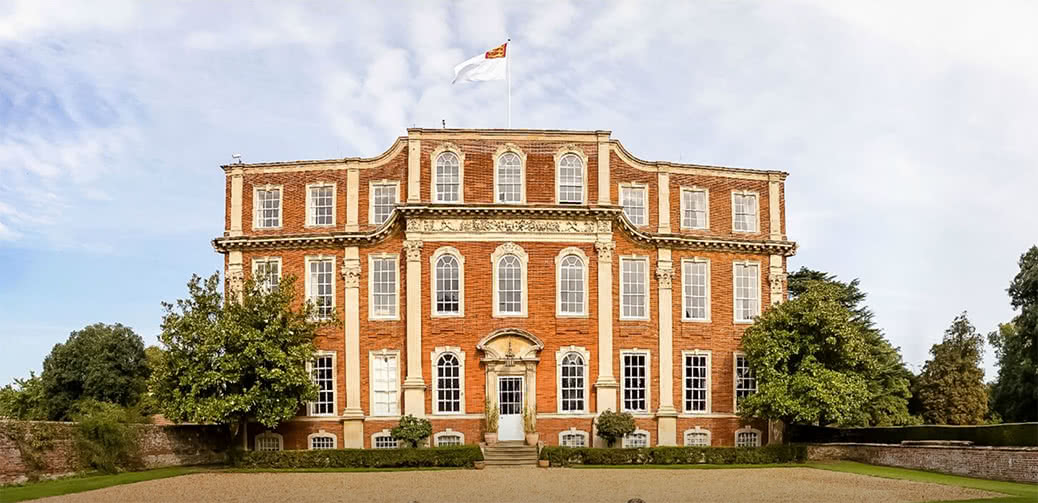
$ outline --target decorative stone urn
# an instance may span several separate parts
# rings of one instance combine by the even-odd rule
[[[498,436],[497,432],[484,432],[484,440],[487,445],[496,445],[498,441]]]
[[[531,433],[525,433],[525,437],[527,445],[532,446],[537,446],[539,439],[539,434],[535,432]]]

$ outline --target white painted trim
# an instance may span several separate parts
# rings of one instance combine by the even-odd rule
[[[738,412],[737,397],[737,384],[738,380],[737,367],[737,358],[741,356],[741,357],[745,358],[745,353],[741,351],[732,351],[732,389],[733,411]],[[754,375],[754,383],[755,385],[754,392],[756,392],[756,380]]]
[[[619,262],[619,275],[618,279],[620,296],[618,300],[619,306],[619,320],[650,320],[651,299],[650,284],[650,261],[648,256],[634,255],[628,255],[626,256],[621,256]],[[625,287],[623,266],[625,261],[643,261],[645,265],[644,283],[645,301],[644,315],[639,317],[635,316],[624,316],[624,303]]]
[[[703,350],[695,349],[682,351],[681,355],[682,379],[681,388],[682,392],[681,399],[682,405],[681,409],[683,414],[698,415],[712,414],[712,351],[708,350]],[[706,363],[706,411],[693,411],[688,409],[685,398],[687,391],[686,386],[688,377],[688,370],[686,365],[685,358],[690,355],[705,355],[707,360]]]
[[[441,246],[433,252],[429,259],[430,261],[430,316],[433,318],[457,318],[464,317],[465,309],[465,258],[458,249],[450,246]],[[459,268],[459,309],[458,313],[441,313],[437,312],[436,304],[437,288],[437,264],[440,258],[445,255],[451,255],[457,260]]]
[[[629,448],[629,436],[634,435],[644,434],[646,437],[646,447],[652,447],[652,435],[646,430],[637,428],[629,435],[625,435],[622,439],[622,444],[621,444],[623,448]]]
[[[465,391],[465,383],[466,379],[465,366],[465,360],[466,354],[460,347],[454,346],[439,346],[434,348],[430,355],[432,388],[431,406],[432,416],[462,416],[466,414],[465,404],[466,400]],[[438,367],[439,359],[445,354],[452,354],[458,359],[459,365],[459,392],[460,408],[459,412],[442,412],[438,410],[438,396],[439,386]]]
[[[736,430],[733,436],[734,445],[738,447],[738,437],[740,433],[756,433],[756,441],[755,445],[749,447],[760,447],[762,444],[762,433],[760,430],[753,428],[749,426],[744,427]]]
[[[266,184],[264,185],[253,185],[252,211],[253,215],[252,226],[252,230],[274,230],[283,228],[284,216],[284,185]],[[268,227],[260,226],[260,208],[257,207],[258,197],[259,190],[267,191],[277,189],[279,194],[278,213],[278,222],[276,226]]]
[[[556,316],[560,318],[587,318],[589,315],[589,268],[590,260],[582,249],[575,247],[568,247],[561,250],[556,257],[555,261],[556,289]],[[583,286],[583,312],[577,313],[564,313],[562,310],[562,279],[561,275],[562,260],[570,255],[574,255],[582,262]]]
[[[391,429],[384,429],[380,431],[373,433],[370,437],[370,444],[372,449],[376,449],[376,438],[387,436],[392,438]],[[397,439],[395,448],[400,448],[400,444],[401,440]]]
[[[588,204],[588,187],[589,183],[588,174],[588,156],[579,148],[574,145],[568,145],[561,148],[554,154],[555,170],[555,204],[578,205],[584,205]],[[569,154],[573,154],[580,158],[581,162],[582,176],[582,200],[578,203],[568,202],[563,204],[560,199],[560,170],[562,158]]]
[[[305,219],[304,228],[322,228],[335,227],[337,224],[337,182],[326,182],[321,181],[305,184]],[[311,222],[315,215],[311,213],[312,189],[330,187],[332,188],[332,201],[331,212],[332,222],[329,224],[318,224]]]
[[[574,427],[571,427],[567,430],[561,430],[558,434],[558,445],[561,446],[563,445],[563,435],[578,435],[583,437],[584,441],[584,447],[591,447],[590,436],[588,432],[583,430],[579,430]]]
[[[649,226],[650,214],[650,192],[647,183],[639,182],[623,182],[618,184],[618,202],[623,209],[623,214],[633,226],[641,228]],[[623,190],[640,190],[644,190],[644,222],[640,224],[636,223],[627,216],[626,208],[622,206],[624,201],[623,194]]]
[[[732,232],[742,234],[759,234],[761,229],[760,222],[760,197],[759,193],[755,191],[737,190],[732,190],[730,200],[731,206]],[[756,219],[754,230],[737,230],[735,227],[735,195],[750,195],[754,196],[754,210]]]
[[[382,179],[369,181],[368,200],[368,224],[379,226],[385,222],[377,222],[375,219],[375,205],[374,188],[377,186],[395,186],[395,204],[399,205],[401,200],[400,197],[400,182],[397,180]],[[387,217],[387,222],[392,215],[392,210]]]
[[[689,442],[688,435],[692,433],[705,433],[707,440],[707,446],[712,446],[712,436],[711,431],[700,426],[696,426],[693,428],[685,430],[682,435],[683,441],[683,446],[693,446]]]
[[[590,378],[589,371],[590,353],[585,347],[569,345],[561,347],[555,352],[556,364],[556,414],[567,416],[586,414],[589,412],[590,390]],[[562,367],[563,359],[571,353],[575,353],[583,359],[584,375],[583,384],[583,409],[576,411],[563,411],[562,406]]]
[[[618,352],[620,369],[619,384],[620,391],[618,408],[622,412],[630,412],[635,415],[640,414],[644,414],[651,418],[652,404],[651,397],[652,371],[651,373],[653,363],[651,357],[651,351],[647,349],[631,348],[633,349],[622,349]],[[626,354],[645,354],[645,404],[646,408],[643,410],[637,410],[627,409],[624,402],[624,398],[626,386],[624,358]]]
[[[711,262],[709,259],[700,257],[686,257],[681,259],[681,289],[680,293],[681,301],[681,322],[704,323],[710,323],[712,320],[712,290],[711,286],[712,278]],[[705,312],[705,318],[692,318],[686,317],[685,294],[685,289],[687,278],[685,264],[706,263],[705,292],[706,299]]]
[[[389,253],[368,254],[368,288],[369,321],[393,321],[401,319],[400,311],[401,297],[400,279],[401,273],[400,255]],[[374,264],[376,260],[392,260],[395,264],[395,274],[394,276],[395,286],[394,303],[394,315],[378,315],[375,310],[374,295],[375,272]]]
[[[528,298],[529,294],[528,281],[528,270],[529,256],[521,246],[512,242],[508,242],[498,246],[491,255],[492,269],[492,285],[493,289],[492,294],[492,316],[496,318],[517,317],[524,318],[528,316]],[[500,313],[499,308],[498,267],[500,259],[507,255],[514,255],[520,260],[521,286],[522,290],[521,294],[520,309],[520,313]]]
[[[337,386],[338,382],[337,365],[337,355],[335,351],[319,350],[314,353],[315,360],[318,357],[328,356],[331,357],[332,365],[332,412],[323,414],[314,413],[312,409],[316,402],[307,402],[306,411],[306,415],[310,417],[334,417],[338,415],[339,406],[338,405],[338,395]],[[307,361],[307,369],[312,375],[313,369],[313,360]]]
[[[493,186],[494,196],[494,202],[500,204],[527,204],[526,193],[527,154],[519,147],[512,143],[507,143],[498,148],[493,157],[494,161],[493,176],[494,182]],[[499,162],[502,155],[510,152],[516,154],[520,160],[520,201],[516,202],[502,202],[499,198],[500,191],[498,190]]]
[[[710,198],[709,189],[696,186],[681,186],[679,194],[679,228],[682,230],[708,230],[710,227]],[[684,215],[686,208],[686,204],[684,196],[686,192],[704,192],[706,197],[705,225],[700,227],[689,227],[685,226]]]
[[[307,450],[314,450],[313,446],[312,441],[315,437],[331,437],[333,440],[333,445],[332,449],[338,448],[338,437],[336,434],[328,432],[321,428],[318,432],[312,433],[307,436]]]
[[[388,418],[400,418],[402,407],[402,379],[403,365],[401,361],[401,350],[382,349],[369,351],[369,379],[368,383],[369,393],[369,411],[371,417]],[[397,406],[397,410],[381,415],[375,413],[375,376],[374,361],[376,357],[384,357],[391,356],[396,358],[397,365],[397,380],[396,384]]]
[[[757,296],[756,309],[753,317],[755,318],[761,314],[762,285],[761,262],[757,261],[733,261],[732,266],[732,292],[733,320],[734,324],[750,324],[754,323],[754,319],[744,320],[739,320],[737,303],[736,270],[736,266],[754,266],[757,270],[757,286],[754,290]]]
[[[308,302],[313,302],[311,296],[311,288],[312,280],[310,263],[328,260],[331,260],[331,309],[334,314],[337,308],[337,283],[336,278],[339,274],[336,264],[336,257],[333,255],[322,255],[308,255],[304,257],[305,277],[304,285],[305,291],[304,299]]]
[[[430,179],[430,199],[433,203],[456,204],[464,204],[464,170],[465,156],[461,149],[452,143],[446,142],[441,144],[430,153],[430,166],[431,170]],[[459,164],[458,171],[459,176],[458,201],[440,201],[436,188],[437,180],[436,171],[438,158],[445,152],[452,152],[457,156]]]
[[[454,430],[450,428],[446,428],[445,430],[434,434],[433,437],[433,446],[439,447],[439,441],[441,437],[446,436],[456,436],[460,437],[461,445],[465,445],[465,437],[464,432]]]
[[[283,266],[281,256],[264,256],[262,257],[256,257],[252,258],[251,269],[251,279],[255,282],[261,279],[256,277],[256,276],[259,265],[274,262],[278,264],[277,284],[283,275]]]
[[[272,438],[276,438],[278,445],[278,451],[284,450],[284,443],[283,436],[279,433],[268,431],[259,434],[254,437],[254,443],[253,441],[254,450],[258,450],[260,439]]]

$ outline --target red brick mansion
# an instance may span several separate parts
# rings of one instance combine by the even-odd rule
[[[599,445],[592,424],[600,410],[628,411],[635,416],[638,430],[623,440],[623,446],[684,445],[759,445],[768,441],[765,421],[743,425],[735,413],[739,398],[757,389],[739,349],[741,333],[766,306],[783,301],[787,259],[797,247],[785,234],[784,172],[639,160],[604,131],[410,129],[378,157],[226,165],[226,231],[213,244],[225,257],[226,275],[231,286],[258,273],[297,276],[306,298],[325,314],[335,312],[342,326],[328,329],[314,342],[319,350],[311,364],[319,398],[273,432],[251,424],[247,441],[249,449],[382,448],[397,446],[389,431],[405,413],[431,419],[434,445],[482,442],[486,404],[500,409],[499,440],[523,439],[522,409],[530,410],[541,441],[548,445]]]

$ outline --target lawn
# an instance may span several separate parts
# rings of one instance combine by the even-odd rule
[[[958,476],[917,470],[871,465],[847,461],[838,462],[813,462],[806,465],[813,468],[879,477],[949,485],[976,489],[1006,494],[1004,498],[979,499],[971,500],[954,500],[960,503],[1033,503],[1038,501],[1038,485],[990,480]]]
[[[209,471],[207,467],[172,467],[152,470],[133,472],[127,472],[110,475],[102,474],[71,477],[0,488],[0,503],[8,503],[53,496],[75,493],[119,485],[178,476],[188,474]]]

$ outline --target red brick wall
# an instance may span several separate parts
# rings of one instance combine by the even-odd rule
[[[924,470],[971,477],[1038,484],[1038,447],[995,447],[909,446],[886,444],[819,444],[808,446],[808,459],[814,461],[848,460],[871,464]]]

